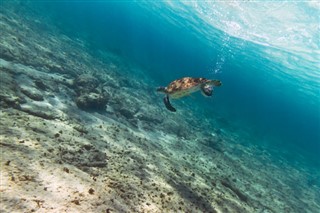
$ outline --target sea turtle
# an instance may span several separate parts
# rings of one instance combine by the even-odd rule
[[[167,87],[158,87],[157,90],[159,92],[165,93],[166,95],[163,99],[165,105],[167,109],[173,112],[177,111],[176,110],[171,104],[169,100],[169,97],[175,99],[177,99],[186,96],[199,90],[201,90],[201,91],[204,96],[212,96],[213,90],[213,86],[221,86],[221,83],[222,84],[220,80],[212,80],[204,78],[199,78],[186,77],[172,81]]]

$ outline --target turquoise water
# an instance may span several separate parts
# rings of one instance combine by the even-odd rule
[[[314,1],[287,2],[279,1],[96,1],[17,1],[0,1],[0,142],[1,160],[0,192],[0,212],[119,212],[316,212],[320,207],[320,157],[320,36],[320,4]],[[157,92],[157,88],[185,76],[222,80],[222,86],[214,88],[213,97],[203,97],[199,92],[171,102],[178,112],[168,111],[163,103],[164,95]]]
[[[207,118],[218,115],[238,129],[247,129],[252,135],[252,143],[262,143],[282,149],[302,153],[315,163],[319,163],[318,155],[320,148],[320,116],[319,33],[319,4],[315,2],[240,2],[184,1],[180,2],[146,1],[133,2],[123,1],[97,1],[93,3],[84,1],[46,2],[36,3],[36,7],[42,5],[47,15],[54,18],[54,23],[63,32],[74,38],[82,38],[89,42],[93,53],[105,50],[110,50],[144,67],[146,74],[160,85],[165,85],[174,79],[186,76],[200,76],[221,79],[224,87],[217,89],[213,100],[198,98],[193,106],[205,109],[205,115],[195,115]]]

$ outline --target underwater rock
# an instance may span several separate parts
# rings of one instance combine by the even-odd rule
[[[45,91],[49,88],[42,82],[44,81],[42,81],[38,79],[34,81],[34,83],[37,87],[38,88]]]
[[[248,202],[249,198],[237,188],[233,185],[232,185],[228,179],[225,179],[220,181],[223,186],[230,189],[233,193],[235,193],[240,200],[246,203]]]
[[[79,132],[83,134],[88,134],[88,130],[82,125],[78,124],[76,124],[73,128]]]
[[[92,93],[84,94],[83,94],[76,98],[76,103],[79,108],[85,110],[90,110],[94,109],[99,110],[103,110],[107,107],[106,106],[108,99],[107,95],[105,93],[101,94],[90,92]]]
[[[31,72],[34,70],[28,70],[30,71],[27,76],[27,74],[22,74],[14,75],[14,79],[15,85],[16,83],[15,89],[19,91],[24,95],[35,101],[42,101],[44,100],[43,95],[35,86],[33,81],[32,78],[36,78],[32,75],[35,74]]]
[[[43,101],[44,99],[42,95],[39,91],[34,88],[24,87],[20,87],[22,93],[24,94],[31,99],[37,101]]]
[[[107,164],[107,157],[105,153],[101,152],[97,149],[92,146],[93,147],[89,150],[84,148],[79,148],[74,150],[63,148],[62,147],[60,152],[61,159],[64,163],[68,163],[81,168],[84,167],[105,167]]]
[[[1,74],[0,81],[0,106],[17,108],[21,107],[19,106],[26,101],[21,97],[19,96],[22,94],[19,94],[17,89],[17,85],[12,74],[7,71],[9,70],[4,69],[0,69]]]
[[[122,107],[119,111],[121,115],[122,115],[126,118],[129,119],[133,119],[134,117],[134,115],[135,113],[127,109],[123,108]]]
[[[89,93],[95,91],[95,89],[99,86],[99,82],[98,79],[97,79],[91,75],[87,74],[82,74],[75,79],[73,84],[77,93],[78,94],[80,95],[85,93]]]
[[[25,101],[19,97],[15,96],[6,95],[4,94],[0,94],[0,106],[7,107],[12,107],[18,109],[20,108],[20,104],[24,103]]]
[[[202,144],[215,150],[219,152],[223,152],[224,148],[223,150],[222,143],[223,141],[221,137],[210,135],[212,136],[208,136],[206,135],[201,141]]]
[[[54,113],[49,111],[45,111],[42,109],[41,108],[39,109],[34,108],[30,107],[21,106],[20,110],[25,112],[31,115],[32,115],[43,118],[48,120],[52,120],[58,118],[58,117],[59,116]]]
[[[11,51],[13,50],[3,48],[0,52],[0,56],[1,58],[6,60],[9,61],[14,61],[16,59],[13,52]]]
[[[188,128],[187,127],[183,122],[179,123],[168,120],[166,122],[165,120],[161,126],[161,127],[164,131],[170,134],[173,134],[179,137],[187,138],[189,134],[191,134]]]
[[[152,114],[150,113],[146,114],[140,114],[136,117],[141,121],[143,121],[149,123],[155,124],[159,124],[163,122],[163,118],[157,114],[155,113]]]
[[[109,95],[104,91],[101,89],[97,89],[100,85],[100,83],[97,78],[96,78],[91,75],[87,74],[83,74],[81,75],[75,79],[73,85],[78,96],[75,100],[76,104],[80,109],[87,110],[104,110],[106,107],[106,103],[107,105]]]

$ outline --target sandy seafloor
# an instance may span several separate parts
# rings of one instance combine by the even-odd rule
[[[188,111],[186,105],[181,104],[179,111],[175,114],[166,111],[162,103],[162,97],[155,93],[156,84],[144,74],[141,68],[112,53],[104,52],[98,57],[91,55],[84,41],[71,39],[64,35],[44,21],[30,14],[9,7],[1,9],[0,20],[1,37],[0,44],[1,51],[0,66],[0,122],[1,172],[0,187],[1,199],[0,212],[8,213],[17,212],[257,212],[261,213],[278,212],[319,212],[320,204],[319,172],[305,168],[298,162],[290,162],[275,150],[266,149],[252,145],[250,136],[241,130],[231,131],[218,125],[214,118],[205,120],[196,118],[192,111]],[[101,101],[106,103],[106,110],[81,110],[75,102],[83,93],[75,83],[87,78],[93,85],[85,95],[103,97]]]

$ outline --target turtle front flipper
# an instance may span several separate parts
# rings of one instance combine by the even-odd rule
[[[167,109],[173,112],[176,112],[176,110],[171,104],[169,100],[169,96],[168,95],[164,97],[163,100],[164,103]]]

